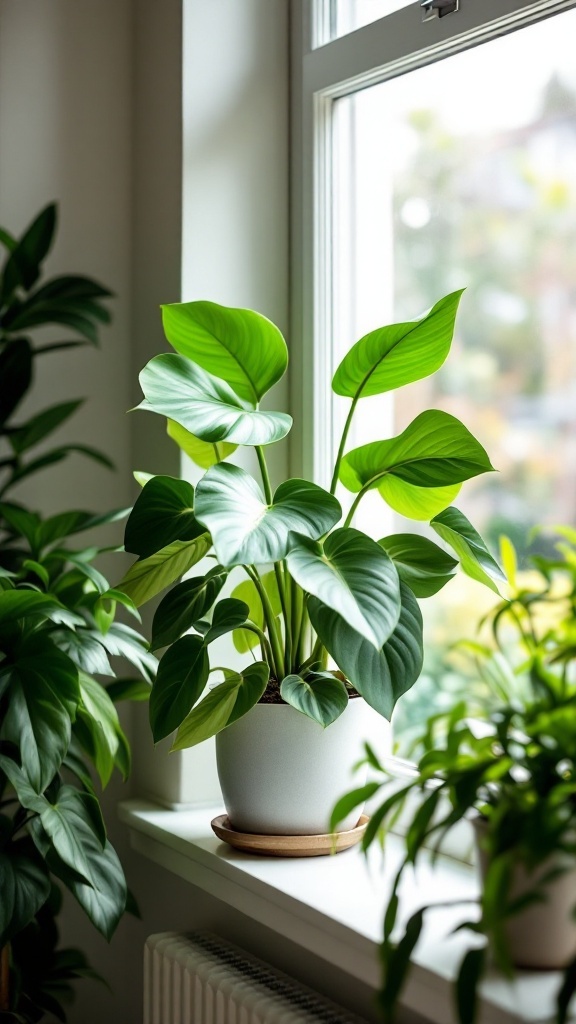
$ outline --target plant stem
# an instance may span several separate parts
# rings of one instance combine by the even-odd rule
[[[335,494],[336,487],[338,482],[340,465],[342,460],[346,443],[356,406],[361,393],[361,390],[353,399],[344,427],[336,459],[335,466],[330,488],[330,493]]]
[[[254,583],[258,591],[262,603],[266,624],[268,629],[271,648],[271,667],[276,673],[278,680],[281,680],[286,673],[284,671],[284,658],[280,639],[276,625],[274,612],[264,586],[256,568],[253,566],[244,565],[245,570]]]
[[[304,620],[304,594],[301,587],[291,578],[291,624],[293,648],[292,650],[293,660],[292,670],[297,672],[301,658],[301,649],[302,631]]]
[[[260,468],[265,496],[268,504],[272,505],[272,491],[270,478],[267,466],[264,452],[262,446],[255,446],[255,448]]]
[[[279,563],[274,563],[274,570],[276,578],[280,599],[285,626],[285,652],[284,659],[286,673],[290,670],[292,655],[291,625],[287,598],[285,578],[286,568],[284,561],[281,566]]]
[[[273,658],[271,646],[264,632],[258,628],[255,624],[251,623],[243,626],[242,628],[255,633],[259,638],[263,654],[271,668],[273,664]]]
[[[359,504],[361,500],[366,492],[366,489],[362,489],[357,495],[353,502],[353,503],[343,524],[343,528],[349,527]]]

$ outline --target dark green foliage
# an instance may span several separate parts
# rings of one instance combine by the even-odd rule
[[[513,969],[506,938],[506,920],[534,902],[546,899],[546,888],[564,868],[541,869],[554,854],[576,856],[576,531],[563,527],[556,557],[535,559],[541,580],[527,588],[516,581],[514,552],[508,541],[506,550],[510,579],[510,597],[497,603],[490,616],[492,647],[471,641],[459,646],[472,657],[478,676],[492,692],[492,701],[461,701],[448,712],[431,717],[417,747],[424,750],[415,778],[400,790],[368,749],[368,759],[372,769],[381,772],[386,799],[375,809],[363,842],[364,848],[391,829],[409,799],[419,798],[407,826],[404,857],[386,912],[382,958],[384,971],[381,1001],[386,1022],[393,1021],[398,998],[421,927],[422,915],[435,907],[420,908],[397,939],[391,940],[398,906],[397,889],[405,868],[438,851],[445,834],[464,818],[474,815],[483,821],[480,840],[486,855],[487,866],[477,917],[459,926],[475,936],[475,944],[463,958],[456,983],[455,1000],[459,1024],[475,1024],[478,1015],[477,990],[486,965],[487,946],[500,970],[511,977]],[[569,1000],[576,990],[576,965],[568,964],[557,999],[557,1024],[566,1024]],[[520,862],[528,874],[539,867],[534,887],[513,900],[509,892],[513,867]],[[343,796],[333,813],[332,825],[335,829],[348,807],[360,802],[361,791]],[[479,935],[484,938],[484,946],[477,945]]]
[[[80,951],[59,949],[56,921],[61,902],[54,878],[70,889],[94,925],[109,939],[127,905],[128,895],[122,867],[107,837],[93,779],[95,773],[104,787],[116,767],[126,777],[131,754],[113,700],[147,698],[157,663],[138,631],[115,619],[120,608],[140,619],[127,595],[112,589],[94,563],[101,549],[77,542],[76,535],[125,516],[123,510],[101,515],[82,510],[67,511],[45,518],[12,499],[10,492],[19,481],[79,451],[109,467],[109,458],[91,447],[67,444],[34,456],[33,450],[71,416],[82,402],[74,400],[51,406],[25,421],[19,409],[33,382],[35,358],[51,350],[97,342],[98,325],[110,319],[102,300],[111,294],[95,281],[79,276],[57,277],[39,285],[43,262],[53,243],[57,209],[52,205],[43,210],[19,241],[0,230],[0,241],[9,251],[0,276],[0,655],[0,946],[10,949],[9,1012],[0,1014],[2,1021],[40,1022],[46,1012],[65,1021],[62,1000],[70,996],[74,979],[94,975]],[[44,324],[58,324],[72,330],[73,338],[38,348],[28,332]],[[114,680],[114,659],[125,658],[135,666],[139,678]]]

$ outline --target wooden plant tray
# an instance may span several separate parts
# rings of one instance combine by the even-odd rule
[[[226,815],[220,815],[212,820],[211,827],[218,838],[235,848],[247,853],[278,857],[307,857],[328,855],[341,852],[357,844],[362,838],[369,820],[368,816],[362,815],[353,829],[332,834],[310,835],[263,835],[239,832],[233,829]]]

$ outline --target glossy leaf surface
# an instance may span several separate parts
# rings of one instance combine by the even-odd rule
[[[405,584],[401,584],[402,606],[398,623],[394,631],[381,650],[377,651],[339,615],[324,605],[316,598],[311,598],[308,606],[312,623],[322,641],[344,674],[369,704],[384,717],[389,720],[398,698],[416,682],[422,667],[422,618],[416,599]]]
[[[449,506],[458,495],[461,489],[462,484],[455,484],[445,487],[416,487],[393,475],[387,475],[382,480],[378,487],[379,494],[393,510],[406,517],[419,521],[428,521]]]
[[[167,339],[176,350],[217,377],[227,381],[237,396],[255,404],[284,374],[288,361],[287,347],[281,333],[273,323],[259,313],[246,309],[233,308],[206,301],[165,305],[162,308],[163,325]]]
[[[288,414],[277,412],[266,412],[256,409],[256,405],[237,396],[228,384],[209,374],[199,366],[177,354],[163,354],[153,358],[141,372],[139,378],[146,400],[138,407],[157,413],[177,422],[192,434],[207,442],[227,442],[246,445],[266,445],[279,440],[289,432],[293,421]]]
[[[296,536],[287,557],[287,564],[291,575],[305,591],[313,595],[343,618],[350,626],[378,650],[395,628],[400,612],[400,591],[398,574],[392,560],[376,542],[359,531],[347,528],[336,530],[321,544]]]
[[[178,423],[172,420],[168,420],[167,427],[167,433],[176,443],[183,452],[197,465],[205,470],[226,459],[235,452],[238,446],[227,442],[208,442],[202,440],[191,433]]]
[[[348,702],[348,695],[344,683],[329,673],[318,673],[303,679],[300,675],[293,674],[286,676],[281,683],[280,691],[283,699],[294,708],[316,722],[324,728],[333,723],[346,709]]]
[[[129,570],[117,588],[129,596],[137,608],[158,594],[186,572],[206,555],[212,545],[209,533],[204,533],[191,542],[176,541],[145,559],[137,561]]]
[[[459,559],[463,571],[472,578],[482,583],[499,595],[499,591],[495,580],[506,582],[506,578],[502,570],[488,550],[483,540],[465,516],[458,509],[450,507],[432,520],[430,524],[439,536],[452,547]]]
[[[384,393],[425,377],[435,372],[444,362],[448,354],[453,336],[455,317],[462,291],[457,291],[442,299],[421,319],[380,328],[363,337],[350,350],[342,361],[333,378],[332,387],[337,394],[351,398],[362,397]]]
[[[198,485],[196,491],[196,518],[210,530],[218,559],[224,565],[259,564],[281,560],[287,554],[291,531],[315,539],[329,530],[339,520],[341,513],[339,502],[320,487],[305,480],[291,479],[281,484],[275,492],[272,505],[268,506],[260,488],[252,476],[238,467],[225,463],[209,469]]]
[[[153,619],[151,649],[154,650],[171,644],[191,628],[195,621],[204,617],[212,607],[227,578],[227,572],[222,566],[217,566],[206,575],[186,580],[174,587],[160,602]]]
[[[192,540],[204,532],[194,517],[194,487],[185,480],[159,475],[147,481],[137,499],[126,525],[125,536],[125,547],[127,551],[145,558],[151,555],[175,541],[187,541]]]
[[[269,676],[269,669],[265,662],[258,662],[241,671],[243,673],[234,674],[209,692],[205,698],[192,710],[179,729],[173,746],[174,750],[182,749],[193,746],[214,735],[243,716],[258,702],[266,687]]]
[[[158,742],[177,729],[200,697],[208,680],[209,665],[207,653],[203,639],[194,635],[187,635],[175,642],[166,652],[160,661],[158,672],[150,696],[150,720],[154,741]]]
[[[403,533],[383,538],[379,543],[387,552],[394,561],[400,577],[410,588],[416,596],[422,598],[434,595],[451,579],[458,562],[432,541],[419,535]]]
[[[378,486],[386,475],[391,474],[417,487],[443,487],[457,483],[493,469],[484,449],[462,423],[453,416],[438,410],[429,410],[416,417],[400,435],[389,440],[373,442],[350,451],[342,461],[340,476],[342,483],[353,492]]]

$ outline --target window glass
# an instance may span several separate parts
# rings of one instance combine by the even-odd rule
[[[335,326],[335,365],[353,340],[380,324],[416,317],[447,292],[465,286],[452,351],[444,368],[436,376],[404,388],[394,402],[384,395],[362,401],[351,446],[374,438],[374,422],[382,438],[401,431],[422,409],[439,407],[462,419],[485,446],[498,472],[465,484],[457,503],[495,549],[504,532],[527,554],[526,531],[535,524],[574,523],[576,514],[576,67],[573,44],[576,33],[576,11],[570,11],[335,102],[333,322]],[[424,604],[426,613],[427,659],[423,680],[402,700],[396,725],[398,736],[443,703],[450,704],[463,681],[444,661],[445,644],[459,636],[470,636],[480,615],[493,598],[478,585],[461,578]],[[408,525],[406,520],[395,520],[378,495],[370,495],[357,523],[377,538]],[[342,423],[346,403],[337,399],[335,422]],[[426,524],[411,523],[407,528],[426,533]]]
[[[388,15],[410,6],[415,8],[417,17],[421,18],[418,0],[322,0],[326,5],[328,16],[325,22],[327,27],[328,37],[319,40],[320,45],[333,39],[338,38]]]

